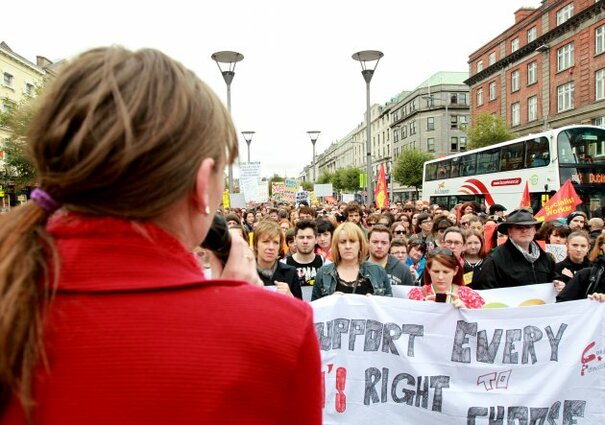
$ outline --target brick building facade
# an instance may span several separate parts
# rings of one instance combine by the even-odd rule
[[[515,24],[469,56],[469,79],[465,81],[470,86],[471,100],[471,117],[486,113],[500,115],[512,131],[522,134],[578,123],[605,125],[605,0],[543,0],[539,8],[521,8],[515,12]]]

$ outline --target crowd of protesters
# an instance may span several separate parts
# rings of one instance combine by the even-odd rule
[[[603,219],[598,218],[588,219],[585,213],[576,210],[563,219],[539,222],[527,208],[508,211],[503,205],[495,204],[487,208],[475,202],[465,202],[450,210],[416,201],[395,204],[385,209],[374,209],[355,202],[316,206],[280,204],[276,206],[267,204],[254,205],[249,209],[233,209],[227,217],[240,217],[241,223],[232,225],[238,229],[244,227],[244,237],[253,243],[256,226],[268,220],[278,220],[284,235],[280,261],[296,270],[300,287],[313,286],[311,300],[336,293],[353,293],[391,296],[393,285],[416,286],[408,298],[435,301],[437,290],[447,293],[447,301],[458,307],[481,308],[482,302],[476,290],[511,287],[552,282],[560,302],[572,298],[568,284],[575,288],[573,298],[590,296],[600,300],[598,293],[605,292],[605,277],[588,292],[579,290],[577,281],[572,278],[581,270],[594,268],[602,252]],[[438,274],[444,268],[451,273],[446,285]],[[558,252],[566,253],[565,258],[555,258],[553,245],[559,245]],[[301,294],[297,287],[291,294]],[[267,273],[260,268],[258,273]]]

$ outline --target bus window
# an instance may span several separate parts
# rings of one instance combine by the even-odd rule
[[[437,165],[437,178],[440,179],[448,178],[449,177],[450,167],[450,161],[448,160],[446,161],[440,161]]]
[[[523,142],[519,142],[511,145],[505,146],[501,148],[501,152],[500,171],[508,171],[515,170],[523,168],[523,161],[524,147]]]
[[[461,167],[462,171],[461,175],[466,176],[471,176],[476,174],[476,161],[477,155],[473,153],[474,154],[469,154],[461,157]]]
[[[459,168],[460,161],[460,157],[455,157],[457,158],[452,158],[451,163],[450,177],[458,177],[460,174],[460,166]]]
[[[431,163],[426,165],[426,177],[425,177],[427,181],[436,179],[437,170],[437,166],[435,163]]]
[[[526,151],[526,160],[525,167],[528,168],[543,166],[548,165],[550,161],[549,145],[547,137],[541,137],[525,141]]]
[[[498,171],[498,167],[500,154],[500,148],[497,148],[477,153],[477,174],[496,172]]]
[[[597,128],[584,128],[572,128],[560,132],[557,137],[559,157],[560,164],[580,164],[605,163],[605,129]]]

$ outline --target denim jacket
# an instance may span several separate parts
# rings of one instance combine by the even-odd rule
[[[374,295],[387,296],[392,296],[392,288],[387,274],[384,268],[377,264],[364,261],[360,266],[360,273],[370,281],[373,287]],[[317,270],[315,281],[312,293],[312,301],[334,293],[337,285],[337,275],[336,264],[332,263],[323,266]]]

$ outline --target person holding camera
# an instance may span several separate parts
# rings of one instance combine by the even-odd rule
[[[410,290],[408,294],[408,299],[422,301],[427,301],[448,303],[458,308],[480,309],[485,303],[484,299],[475,291],[464,285],[463,271],[454,252],[446,248],[440,248],[430,251],[427,255],[425,270],[423,274],[424,285],[421,287],[415,287]]]
[[[117,46],[89,50],[65,65],[45,91],[26,136],[37,172],[38,187],[31,193],[31,201],[3,216],[0,223],[0,366],[0,424],[43,424],[47,425],[252,423],[257,424],[321,424],[322,416],[320,354],[311,307],[295,299],[277,294],[247,283],[258,279],[253,251],[242,238],[233,238],[226,262],[212,272],[213,280],[205,280],[192,251],[206,238],[223,194],[225,165],[235,162],[239,140],[230,116],[220,99],[189,69],[155,49],[132,51]]]

